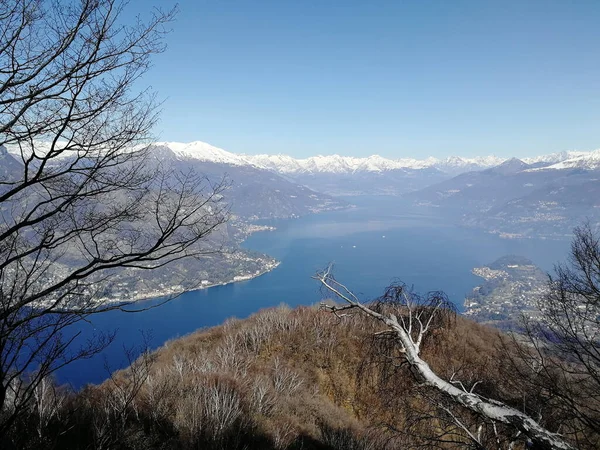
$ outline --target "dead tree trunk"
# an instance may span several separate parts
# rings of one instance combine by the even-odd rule
[[[402,347],[401,351],[406,361],[415,371],[424,383],[437,389],[445,394],[455,402],[483,417],[494,422],[499,422],[513,427],[529,439],[538,448],[558,450],[573,449],[571,445],[566,442],[557,434],[546,429],[526,414],[502,402],[486,398],[468,390],[459,388],[438,376],[420,356],[420,351],[424,336],[431,330],[438,316],[444,314],[444,300],[439,298],[430,304],[419,304],[413,303],[410,295],[399,285],[397,295],[404,299],[405,314],[398,317],[393,314],[383,314],[362,303],[346,286],[336,281],[329,268],[314,277],[330,292],[346,302],[344,306],[324,305],[322,306],[336,314],[353,309],[358,310],[370,317],[383,323],[398,339]]]

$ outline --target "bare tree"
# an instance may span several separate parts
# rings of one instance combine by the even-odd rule
[[[575,228],[568,261],[555,267],[556,276],[549,278],[548,293],[538,301],[539,317],[524,320],[525,337],[518,336],[514,338],[526,345],[514,345],[505,352],[511,363],[511,369],[519,381],[524,381],[526,388],[529,392],[536,392],[540,403],[550,405],[563,420],[564,433],[569,433],[580,447],[597,448],[600,443],[600,237],[592,228],[591,223]]]
[[[324,307],[340,317],[353,311],[358,311],[382,323],[386,327],[378,334],[391,336],[398,347],[403,360],[411,369],[417,378],[425,385],[433,388],[458,404],[492,423],[504,424],[515,429],[518,435],[528,438],[539,448],[556,449],[568,449],[573,448],[558,435],[546,429],[528,415],[502,402],[487,398],[476,393],[473,385],[469,388],[453,380],[448,381],[439,376],[420,355],[423,344],[432,331],[446,325],[454,312],[444,294],[434,293],[423,298],[412,294],[402,285],[392,285],[385,293],[381,300],[391,299],[397,307],[393,311],[379,310],[375,307],[362,303],[352,291],[334,278],[330,267],[316,274],[315,279],[319,281],[326,290],[345,302],[342,306],[322,304]],[[477,447],[481,446],[479,437],[474,433],[447,409],[446,413],[461,428]]]
[[[154,94],[148,90],[137,92],[132,89],[149,67],[152,55],[164,51],[162,36],[176,11],[162,12],[156,9],[147,21],[138,20],[133,26],[119,23],[124,4],[118,0],[0,0],[0,437],[39,390],[38,386],[54,371],[76,359],[88,357],[105,347],[110,335],[79,345],[74,334],[64,331],[92,315],[121,307],[128,303],[107,303],[102,292],[113,275],[121,270],[151,270],[180,259],[213,251],[204,245],[207,236],[227,219],[227,208],[220,202],[224,183],[213,184],[193,173],[178,173],[154,160],[147,144],[158,113]],[[13,146],[15,158],[1,146]]]

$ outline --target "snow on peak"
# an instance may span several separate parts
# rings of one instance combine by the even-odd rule
[[[387,170],[400,169],[396,161],[384,158],[378,155],[372,155],[366,158],[357,158],[358,161],[360,161],[358,165],[355,170],[361,171],[376,172],[381,172]]]
[[[544,155],[538,156],[536,157],[524,158],[521,160],[528,164],[550,163],[555,164],[567,160],[580,157],[584,157],[591,152],[571,151],[562,151]]]
[[[429,157],[421,160],[410,158],[403,158],[395,160],[400,168],[419,170],[420,169],[425,169],[429,168],[434,167],[440,163],[438,159],[433,157]]]
[[[469,161],[477,165],[484,167],[490,167],[498,165],[503,163],[507,159],[498,157],[494,155],[489,155],[487,156],[471,158]]]
[[[257,155],[245,156],[244,157],[248,164],[258,166],[273,171],[284,173],[293,173],[301,171],[302,168],[298,160],[295,159],[290,156],[281,154],[272,155],[262,154]]]
[[[303,159],[297,159],[284,155],[243,155],[247,162],[282,173],[341,173],[366,172],[381,172],[389,170],[419,170],[433,168],[443,170],[450,169],[454,171],[463,169],[468,170],[491,167],[504,161],[503,159],[493,156],[473,158],[450,157],[443,160],[431,157],[424,159],[401,158],[397,159],[389,159],[375,154],[364,158],[342,156],[336,154],[327,156],[319,155]]]
[[[194,159],[209,162],[234,165],[248,165],[249,163],[243,156],[235,154],[201,141],[195,141],[190,143],[168,142],[159,142],[154,145],[168,147],[179,159]]]
[[[32,153],[34,153],[40,157],[48,155],[52,150],[53,154],[51,156],[54,160],[71,157],[78,154],[77,150],[64,150],[69,146],[69,142],[61,139],[56,141],[54,144],[52,140],[35,139],[37,140],[29,141],[21,143],[21,145],[14,143],[4,145],[5,150],[14,157],[18,159],[29,158]]]
[[[233,153],[201,141],[195,141],[190,143],[172,142],[158,142],[153,145],[168,148],[181,160],[191,159],[221,164],[240,166],[250,166],[284,174],[318,173],[349,174],[356,172],[382,172],[392,170],[414,170],[433,169],[452,174],[495,167],[512,160],[492,155],[469,158],[453,156],[442,159],[431,157],[420,159],[409,158],[389,159],[376,154],[366,157],[352,157],[338,155],[319,155],[301,159],[297,159],[285,154],[267,155],[269,154],[249,155]],[[571,169],[577,168],[591,170],[600,170],[600,149],[593,151],[564,151],[535,157],[523,158],[517,162],[512,161],[511,166],[529,171]],[[36,153],[43,154],[50,149],[49,141],[36,141],[34,147]],[[22,152],[29,152],[33,149],[23,150],[13,144],[4,146],[7,152],[20,158]],[[74,152],[65,152],[57,156],[69,156]]]
[[[396,159],[389,159],[376,154],[363,158],[343,156],[337,154],[324,156],[320,155],[302,159],[298,159],[283,154],[269,155],[265,154],[253,155],[236,154],[200,141],[190,143],[168,142],[160,142],[155,145],[168,147],[181,159],[193,159],[210,162],[235,165],[250,165],[260,168],[286,174],[303,173],[330,173],[379,172],[390,170],[419,170],[433,168],[444,170],[450,169],[455,171],[460,169],[471,170],[475,168],[487,168],[504,161],[494,156],[472,159],[457,157],[451,157],[441,160],[431,157],[423,159],[404,158]]]
[[[482,167],[480,168],[492,167],[503,163],[506,159],[497,157],[494,155],[489,155],[489,156],[469,158],[465,158],[456,156],[450,156],[439,162],[435,165],[451,168],[455,168]]]
[[[556,170],[569,169],[573,169],[577,168],[582,169],[595,170],[600,169],[600,149],[589,152],[563,152],[567,154],[567,158],[549,166],[542,168],[542,169],[552,169]]]
[[[156,145],[168,147],[181,159],[193,159],[210,162],[240,166],[247,165],[284,174],[316,173],[349,174],[356,172],[382,172],[390,170],[412,170],[435,169],[449,173],[456,174],[473,170],[480,170],[497,166],[511,160],[493,155],[469,158],[453,156],[442,159],[431,157],[420,159],[409,158],[389,159],[376,154],[362,158],[337,155],[320,155],[299,159],[283,154],[270,155],[266,154],[253,155],[235,154],[201,141],[196,141],[190,143],[168,142],[157,143]],[[519,162],[523,170],[536,170],[577,168],[600,169],[600,149],[593,152],[565,151],[536,157],[522,158]],[[538,165],[545,164],[544,168],[533,168],[527,169],[527,165]]]
[[[355,158],[349,157],[345,157],[335,154],[336,155],[326,156],[320,155],[301,160],[297,160],[298,162],[305,172],[313,172],[344,173],[352,172],[356,166]]]

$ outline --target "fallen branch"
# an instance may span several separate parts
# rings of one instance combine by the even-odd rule
[[[323,305],[323,307],[333,312],[354,308],[384,324],[396,335],[402,347],[401,352],[406,361],[422,379],[424,384],[434,387],[458,403],[486,419],[512,426],[533,442],[538,448],[562,450],[574,449],[557,434],[547,430],[526,414],[499,401],[482,397],[474,392],[461,389],[438,376],[420,356],[420,347],[424,337],[431,328],[436,315],[440,314],[445,305],[442,297],[424,306],[415,302],[402,286],[397,286],[396,297],[402,299],[407,313],[399,318],[392,314],[380,313],[360,302],[358,298],[344,285],[335,280],[331,273],[331,266],[312,277],[319,281],[324,288],[346,302],[345,307]]]

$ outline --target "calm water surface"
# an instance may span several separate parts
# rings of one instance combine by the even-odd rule
[[[299,219],[267,222],[277,227],[277,231],[257,233],[244,242],[244,247],[271,255],[281,261],[280,266],[271,272],[252,280],[188,293],[158,308],[136,314],[112,312],[95,317],[92,323],[81,328],[82,339],[92,339],[96,331],[117,331],[117,339],[104,353],[89,360],[74,363],[59,372],[58,379],[78,388],[87,383],[97,383],[108,377],[107,367],[112,370],[126,366],[123,347],[139,346],[144,339],[142,335],[150,336],[151,347],[158,347],[166,341],[189,333],[199,328],[216,325],[233,316],[243,318],[263,308],[285,303],[291,306],[315,304],[321,300],[319,285],[310,276],[330,263],[334,264],[336,277],[365,299],[377,297],[391,281],[400,280],[420,291],[443,290],[460,309],[464,296],[481,280],[470,273],[473,267],[489,263],[505,254],[516,254],[528,257],[545,270],[551,271],[554,263],[564,258],[569,245],[566,241],[507,240],[491,235],[454,226],[431,211],[409,208],[396,198],[376,197],[350,199],[357,207],[352,209],[319,214]],[[150,305],[157,301],[144,303]]]

